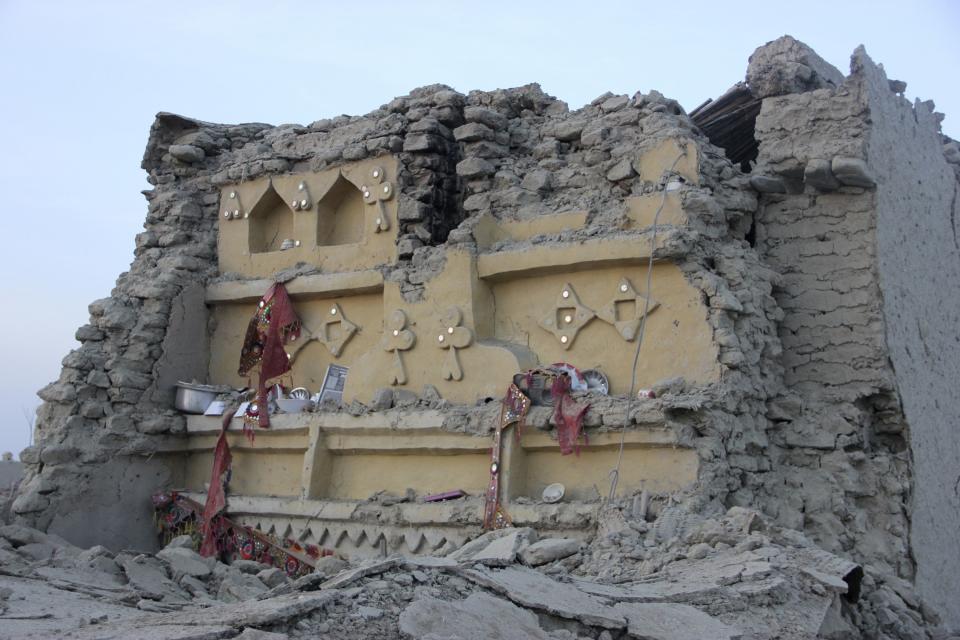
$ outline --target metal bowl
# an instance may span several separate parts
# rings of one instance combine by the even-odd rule
[[[203,414],[219,393],[219,388],[207,385],[178,381],[175,386],[177,387],[175,402],[175,408],[185,413],[198,414]]]

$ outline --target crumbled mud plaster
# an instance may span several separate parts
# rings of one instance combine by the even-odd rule
[[[157,115],[142,163],[151,184],[145,228],[135,239],[134,261],[109,298],[90,304],[90,322],[76,332],[81,346],[66,356],[60,378],[40,391],[37,444],[20,454],[28,469],[12,511],[20,521],[84,544],[150,547],[146,495],[163,483],[163,471],[150,456],[185,430],[184,418],[171,410],[162,382],[182,373],[184,344],[178,328],[203,322],[183,315],[182,301],[212,282],[242,279],[217,270],[218,188],[264,176],[330,168],[389,153],[399,158],[397,263],[377,267],[409,303],[422,299],[424,284],[442,272],[451,244],[478,253],[616,235],[650,243],[653,229],[631,227],[625,197],[648,195],[661,202],[676,196],[687,224],[658,228],[656,259],[674,261],[705,302],[722,372],[719,382],[707,386],[665,381],[656,401],[591,400],[586,431],[638,429],[658,421],[700,457],[698,483],[683,494],[650,496],[651,513],[682,513],[673,530],[740,506],[759,509],[778,526],[801,531],[819,546],[865,566],[864,597],[837,619],[871,637],[923,637],[936,611],[957,628],[956,558],[947,535],[960,521],[955,479],[960,443],[952,424],[960,410],[951,387],[960,353],[950,331],[957,326],[958,187],[960,146],[941,136],[932,103],[909,104],[861,49],[856,52],[847,78],[794,39],[784,38],[759,49],[751,58],[746,85],[762,103],[753,133],[760,147],[753,170],[746,174],[706,138],[676,102],[656,93],[602,96],[576,112],[535,86],[462,95],[441,84],[417,89],[364,116],[345,116],[304,125],[216,125],[164,113]],[[473,407],[451,404],[434,391],[380,394],[371,407],[356,403],[344,409],[353,415],[396,407],[442,411],[445,430],[486,435],[496,418],[497,401]],[[501,238],[486,246],[481,237],[483,219],[519,221],[565,212],[584,212],[585,224],[523,240]],[[641,577],[679,558],[630,536]],[[644,166],[643,153],[678,139],[686,145],[667,173]],[[583,559],[596,575],[615,577],[616,556],[594,551]],[[102,493],[96,489],[133,476],[142,490]],[[534,410],[529,421],[536,429],[552,430],[549,412]],[[95,513],[107,526],[82,533],[81,516]],[[274,275],[280,281],[317,271],[308,264]],[[633,529],[658,545],[672,536]]]

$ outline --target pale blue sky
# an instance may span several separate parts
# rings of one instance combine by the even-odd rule
[[[363,114],[420,85],[443,82],[463,92],[540,82],[545,91],[579,107],[606,91],[629,94],[656,89],[690,109],[742,79],[752,50],[786,32],[807,43],[846,74],[851,51],[861,42],[892,78],[908,81],[908,97],[932,98],[947,116],[944,131],[960,138],[960,1],[937,1],[675,2],[394,2],[184,2],[0,0],[0,230],[6,239],[2,256],[6,309],[0,321],[0,402],[5,414],[0,426],[0,450],[18,451],[27,444],[28,428],[23,413],[37,405],[35,391],[58,376],[61,358],[77,345],[72,335],[87,319],[87,303],[108,295],[116,278],[131,262],[134,236],[142,227],[146,206],[140,190],[148,188],[139,165],[154,113],[164,110],[215,122],[305,123],[342,113]]]

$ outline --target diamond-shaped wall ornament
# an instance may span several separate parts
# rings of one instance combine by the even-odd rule
[[[311,341],[316,341],[324,345],[335,358],[339,357],[347,343],[359,329],[357,325],[348,320],[337,303],[333,303],[322,321],[311,330],[307,325],[302,325],[301,338],[289,353],[291,362],[295,359],[298,353]]]
[[[441,327],[437,339],[437,346],[442,349],[446,349],[447,353],[441,366],[442,377],[446,380],[460,381],[463,377],[463,372],[458,357],[458,350],[467,347],[473,342],[473,332],[468,328],[461,326],[462,320],[462,312],[457,306],[449,308],[441,320]]]
[[[555,305],[539,322],[540,326],[554,335],[565,349],[569,349],[580,329],[590,322],[596,315],[594,311],[582,304],[572,286],[567,282],[558,295]]]
[[[628,279],[624,276],[619,282],[616,293],[611,300],[597,311],[597,316],[602,320],[614,326],[621,337],[627,342],[635,340],[644,316],[644,308],[647,304],[647,315],[659,307],[659,302],[651,298],[639,294]],[[632,302],[632,308],[629,313],[621,313],[621,306],[631,306]]]

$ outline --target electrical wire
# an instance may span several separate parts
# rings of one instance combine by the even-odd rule
[[[676,165],[687,153],[685,145],[668,170],[664,172],[661,178],[664,182],[660,203],[654,215],[646,277],[645,299],[632,366],[631,381],[625,421],[622,426],[617,461],[615,467],[609,472],[610,482],[610,488],[607,499],[608,504],[614,499],[619,479],[625,443],[625,435],[627,426],[631,419],[632,405],[634,400],[638,362],[644,338],[646,321],[651,299],[651,290],[658,221],[665,204],[669,177],[673,175]]]

